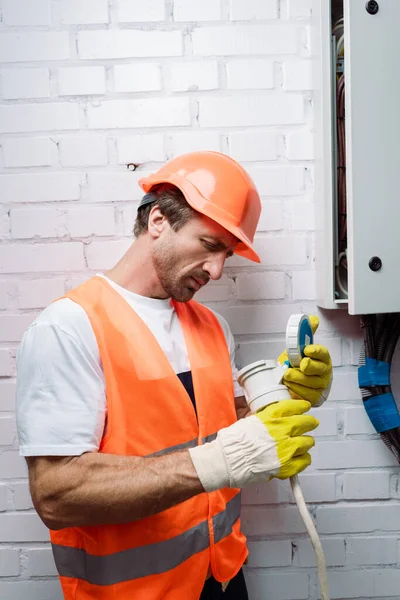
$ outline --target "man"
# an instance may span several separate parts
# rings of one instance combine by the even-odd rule
[[[271,405],[257,416],[249,416],[246,402],[235,380],[234,343],[226,321],[191,298],[209,279],[220,279],[226,258],[236,253],[259,262],[252,244],[262,205],[255,186],[243,168],[227,156],[211,152],[197,152],[172,160],[155,174],[139,181],[146,194],[140,205],[134,231],[136,239],[120,262],[105,275],[98,275],[47,308],[25,334],[18,356],[17,414],[21,453],[27,457],[32,497],[39,515],[50,529],[54,555],[66,600],[159,600],[205,600],[223,597],[246,600],[247,593],[241,568],[247,556],[246,540],[240,529],[240,488],[251,482],[294,475],[309,465],[313,437],[302,435],[318,426],[318,421],[305,413],[312,403],[299,399]],[[304,368],[287,377],[299,397],[317,401],[330,378],[331,365],[327,349],[310,346]]]

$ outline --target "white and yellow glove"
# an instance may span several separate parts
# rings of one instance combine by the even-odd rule
[[[288,368],[283,377],[282,383],[287,386],[293,398],[300,398],[308,401],[313,406],[321,406],[327,399],[330,391],[332,380],[332,361],[328,349],[321,345],[313,344],[305,347],[304,352],[305,356],[301,361],[299,368]],[[309,317],[313,333],[317,330],[319,323],[319,318],[313,315]],[[289,359],[286,351],[279,356],[278,363],[283,364]]]
[[[209,492],[226,487],[241,488],[248,484],[274,477],[286,479],[304,470],[311,462],[310,449],[315,443],[313,437],[303,435],[319,426],[319,421],[311,415],[304,415],[311,407],[309,402],[298,400],[283,400],[268,406],[254,415],[238,421],[232,425],[219,431],[214,441],[189,450],[195,468],[205,491]]]

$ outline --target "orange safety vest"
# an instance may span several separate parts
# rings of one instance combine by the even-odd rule
[[[67,297],[82,306],[89,318],[97,340],[106,384],[108,416],[107,428],[98,452],[127,456],[159,456],[205,443],[214,439],[218,430],[236,421],[231,364],[224,334],[216,318],[211,311],[196,302],[173,303],[184,332],[190,362],[196,401],[197,417],[189,396],[148,327],[122,297],[102,277],[95,277],[68,293]],[[210,565],[214,577],[221,582],[229,581],[239,571],[247,556],[246,540],[240,529],[240,490],[227,488],[209,494],[202,493],[160,513],[131,523],[67,528],[50,532],[54,556],[66,600],[199,600]]]

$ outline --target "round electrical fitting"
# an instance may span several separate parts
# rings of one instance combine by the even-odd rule
[[[370,259],[369,264],[370,269],[375,272],[380,270],[382,266],[382,261],[379,257],[375,256]]]
[[[369,0],[366,4],[366,9],[369,14],[374,15],[379,11],[379,5],[377,1],[375,0]]]
[[[292,367],[299,367],[304,354],[304,347],[313,343],[313,334],[309,318],[303,314],[292,314],[288,321],[286,331],[286,349],[289,362]]]

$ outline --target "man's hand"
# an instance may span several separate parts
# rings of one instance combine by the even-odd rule
[[[308,401],[313,406],[319,406],[323,404],[329,395],[332,379],[332,363],[328,349],[320,345],[313,344],[305,347],[304,352],[305,356],[302,360],[299,368],[289,368],[285,373],[283,379],[283,383],[288,387],[293,398],[300,398]],[[313,333],[315,333],[319,324],[319,319],[315,316],[310,316],[310,320]],[[286,350],[279,356],[278,360],[282,365],[288,358]]]
[[[229,426],[220,430],[214,441],[189,449],[194,466],[205,491],[209,492],[226,487],[240,488],[251,483],[268,480],[272,477],[286,479],[304,470],[311,462],[309,451],[314,445],[313,437],[305,434],[318,426],[319,422],[313,416],[304,414],[310,409],[310,403],[302,400],[284,400],[267,406],[256,414],[240,420]]]
[[[244,396],[235,397],[235,407],[237,418],[238,420],[247,417],[251,415],[251,411],[247,403],[245,396],[243,395]]]

